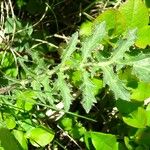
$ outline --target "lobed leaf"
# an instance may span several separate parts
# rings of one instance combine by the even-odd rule
[[[99,45],[103,38],[105,37],[106,33],[106,26],[105,22],[100,23],[102,24],[96,24],[93,31],[92,35],[91,35],[85,39],[86,40],[82,42],[81,53],[82,51],[83,62],[87,60],[87,58],[91,56],[92,51],[97,48],[98,48]]]
[[[82,104],[86,112],[89,113],[89,112],[92,107],[93,103],[96,103],[97,102],[95,96],[95,92],[94,94],[95,90],[95,87],[92,83],[89,78],[89,74],[85,71],[83,73],[83,80],[82,89],[82,93],[83,97]]]
[[[117,48],[115,49],[112,55],[111,61],[112,61],[116,62],[124,57],[124,53],[129,50],[129,49],[134,43],[136,39],[136,29],[132,29],[134,30],[130,30],[125,38],[126,39],[121,39],[119,40]]]
[[[110,85],[109,86],[111,91],[112,90],[114,92],[115,96],[116,99],[120,99],[118,98],[129,101],[130,99],[130,95],[129,91],[128,91],[123,83],[113,71],[113,68],[108,66],[107,66],[102,68],[103,72],[104,79],[102,80],[104,80],[104,84]]]
[[[44,88],[44,93],[45,91],[44,95],[45,99],[52,105],[53,105],[55,100],[53,96],[52,89],[49,82],[50,82],[49,77],[48,76],[44,76],[42,80],[42,84]]]
[[[62,62],[64,62],[71,57],[72,53],[76,50],[76,46],[78,42],[78,32],[77,32],[73,34],[71,38],[69,43],[68,44],[67,48],[65,49],[63,54],[62,55]]]
[[[64,107],[65,111],[68,111],[72,102],[73,98],[71,94],[71,92],[70,87],[69,87],[64,79],[64,74],[61,72],[60,72],[56,75],[58,75],[57,86],[59,90],[62,97],[62,99],[64,103]]]

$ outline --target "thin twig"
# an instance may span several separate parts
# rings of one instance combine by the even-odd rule
[[[12,16],[13,20],[14,18],[13,26],[13,30],[11,42],[15,41],[14,40],[16,29],[16,24],[15,19],[16,21],[15,15],[13,9],[12,3],[11,0],[8,0],[9,2],[11,12]]]
[[[118,0],[116,4],[115,3],[114,8],[116,8],[121,4],[122,0]]]
[[[59,47],[53,44],[48,42],[49,41],[45,41],[40,39],[32,39],[35,41],[43,43],[41,44],[46,44],[50,46],[55,48],[59,48]]]
[[[64,134],[65,135],[78,146],[79,149],[82,150],[82,149],[78,143],[65,131],[58,125],[57,126]]]
[[[1,31],[3,29],[4,23],[4,4],[2,0],[1,5]]]
[[[69,38],[64,35],[54,34],[54,38],[55,37],[62,39],[66,41],[67,44],[69,39]]]

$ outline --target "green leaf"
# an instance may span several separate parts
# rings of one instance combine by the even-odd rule
[[[13,18],[10,18],[8,17],[5,23],[5,33],[10,34],[8,33],[13,33],[14,31],[14,29],[17,29],[18,30],[22,28],[21,22],[20,22],[17,20]],[[15,28],[15,27],[16,27],[17,28]]]
[[[71,129],[70,134],[71,134],[73,138],[78,139],[80,139],[86,132],[85,126],[84,128],[81,123],[77,123],[72,127],[72,131]]]
[[[136,43],[135,43],[137,47],[144,48],[142,49],[146,48],[147,45],[150,45],[150,26],[143,26],[145,27],[141,28],[138,30],[137,39]]]
[[[11,69],[15,61],[14,60],[13,54],[11,53],[7,53],[1,52],[0,55],[0,60],[1,66],[0,67],[5,68],[7,68],[11,67]]]
[[[119,79],[120,79],[125,83],[127,87],[136,88],[137,88],[138,84],[138,80],[135,75],[132,74],[132,68],[131,67],[127,67],[124,69],[119,71],[119,75],[118,73]]]
[[[9,113],[7,113],[1,112],[0,115],[0,126],[3,127],[7,127],[9,129],[14,129],[16,126],[16,121],[14,117]]]
[[[31,119],[25,119],[22,121],[23,120],[18,120],[19,128],[20,130],[29,131],[30,129],[34,128],[35,125],[33,123]]]
[[[33,26],[28,24],[23,28],[26,29],[25,32],[27,35],[31,36],[31,35],[33,32]],[[27,47],[27,46],[26,45],[26,47]]]
[[[131,98],[132,99],[139,101],[143,101],[148,98],[150,97],[150,83],[140,82],[139,81],[138,86],[136,89],[132,89],[132,93]]]
[[[148,149],[149,149],[150,145],[150,141],[149,143],[150,139],[150,128],[146,128],[144,129],[139,129],[136,134],[135,136],[136,138],[136,142],[137,144],[145,146],[145,149],[143,150]]]
[[[105,37],[106,33],[105,26],[106,26],[105,22],[100,23],[102,24],[96,24],[93,31],[91,36],[87,37],[82,43],[81,52],[82,52],[83,62],[87,60],[87,58],[91,56],[92,51],[96,49],[96,47],[97,49],[99,45],[103,38]]]
[[[45,75],[40,79],[42,80],[41,83],[42,84],[44,88],[44,92],[45,92],[43,95],[47,102],[48,101],[52,106],[54,104],[55,100],[52,94],[52,89],[50,85],[50,81],[49,76],[45,76]]]
[[[95,95],[99,94],[103,87],[103,83],[102,79],[97,78],[93,78],[91,79],[93,86],[94,84],[94,88],[93,91],[94,95]]]
[[[150,56],[149,58],[145,58],[144,60],[144,58],[140,60],[133,62],[133,73],[141,80],[146,82],[150,82]]]
[[[64,102],[64,107],[65,111],[68,111],[72,102],[73,98],[71,94],[71,88],[69,87],[64,79],[64,74],[61,72],[59,72],[58,75],[57,86],[59,90],[62,97],[62,101]]]
[[[146,25],[148,25],[149,21],[148,9],[146,7],[142,0],[127,0],[119,9],[120,11],[123,15],[125,19],[127,26],[127,27],[131,29],[136,27],[140,28]]]
[[[51,131],[50,130],[38,127],[36,128],[34,128],[30,130],[26,133],[26,137],[30,139],[31,144],[36,147],[43,147],[50,143],[53,139],[54,137],[54,133]]]
[[[92,142],[91,144],[92,140],[91,142],[91,136],[90,132],[85,132],[84,137],[84,141],[86,145],[86,148],[89,150],[90,150],[90,149]]]
[[[147,126],[149,126],[150,128],[150,103],[149,103],[146,108],[147,120]]]
[[[67,48],[65,49],[63,54],[62,55],[62,63],[63,63],[71,57],[72,53],[76,50],[76,46],[78,42],[78,33],[77,32],[73,34],[71,38],[69,43],[68,44]]]
[[[14,28],[15,26],[15,22],[13,18],[7,18],[6,22],[5,23],[5,33],[13,33]]]
[[[80,36],[90,36],[92,31],[92,27],[93,23],[88,21],[84,22],[80,27]]]
[[[9,76],[13,77],[17,77],[18,73],[18,72],[17,68],[9,68],[11,69],[7,69],[5,72],[6,75]]]
[[[72,73],[72,74],[71,78],[74,85],[79,86],[81,82],[82,78],[82,72],[79,70],[75,71]]]
[[[12,116],[8,115],[6,119],[5,117],[5,122],[8,129],[12,129],[15,128],[16,124],[15,118]]]
[[[83,107],[88,114],[90,110],[92,108],[93,104],[97,102],[95,97],[94,92],[95,86],[94,86],[89,78],[89,76],[88,72],[84,71],[83,74],[83,83],[81,88],[82,92],[83,100],[82,98],[82,103]]]
[[[13,134],[11,134],[9,130],[5,128],[0,128],[0,146],[4,148],[4,150],[22,150],[22,149],[19,143],[16,139]]]
[[[150,1],[149,0],[145,0],[146,5],[149,9],[150,7]]]
[[[68,117],[65,117],[61,119],[60,122],[60,126],[66,131],[67,131],[71,130],[73,125],[73,121],[72,118]]]
[[[138,110],[136,109],[140,106],[138,104],[130,101],[125,101],[120,99],[116,101],[116,105],[120,113],[124,114],[128,114],[136,110]]]
[[[133,148],[131,144],[130,139],[128,137],[124,137],[124,142],[127,149],[128,150],[133,150]]]
[[[35,95],[36,95],[34,91],[28,90],[22,92],[21,91],[17,91],[16,95],[17,103],[16,101],[16,106],[27,111],[30,111],[35,103],[35,99],[34,101]]]
[[[91,140],[93,145],[95,149],[96,150],[118,150],[118,144],[115,136],[111,134],[107,134],[98,132],[90,132]],[[85,135],[86,137],[86,134]]]
[[[126,116],[123,117],[123,121],[130,126],[137,128],[145,128],[147,124],[147,115],[145,110],[141,107],[138,108],[138,109],[132,112]]]
[[[117,9],[109,9],[107,10],[102,13],[94,20],[93,24],[98,23],[105,21],[106,23],[106,30],[110,32],[108,33],[119,35],[124,32],[124,31],[126,28],[126,23],[123,16],[122,15]]]
[[[138,30],[134,29],[132,30],[130,30],[126,36],[125,39],[120,39],[117,45],[117,46],[116,50],[115,48],[113,53],[112,56],[111,61],[117,62],[118,61],[123,58],[125,52],[129,50],[129,49],[134,43],[136,39],[136,31]]]
[[[38,91],[36,94],[36,96],[41,102],[46,103],[44,102],[48,100],[49,100],[50,104],[52,101],[51,102],[52,99],[51,98],[47,99],[47,96],[45,94],[45,92],[44,94],[42,90],[41,92],[41,87],[42,87],[41,83],[38,81],[40,80],[38,77],[38,80],[33,80],[31,83],[31,87],[32,87],[34,91]],[[45,96],[46,98],[46,99],[45,101]],[[45,77],[44,76],[44,78],[45,78]]]
[[[23,150],[28,150],[27,139],[25,137],[23,132],[18,130],[13,130],[12,132],[13,134],[20,144]]]
[[[104,79],[104,84],[110,85],[109,86],[111,91],[112,90],[114,92],[115,96],[116,99],[120,99],[118,98],[129,101],[130,99],[130,95],[129,91],[128,91],[123,83],[113,71],[113,68],[111,67],[105,66],[107,67],[102,67],[104,77],[103,81]]]
[[[20,8],[26,4],[27,3],[23,0],[17,0],[17,6]]]

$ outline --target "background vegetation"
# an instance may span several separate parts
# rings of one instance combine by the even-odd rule
[[[150,92],[150,15],[149,10],[150,4],[149,0],[64,0],[0,0],[1,17],[0,26],[0,150],[30,150],[34,149],[45,150],[69,149],[110,150],[150,150],[150,106],[149,102]]]

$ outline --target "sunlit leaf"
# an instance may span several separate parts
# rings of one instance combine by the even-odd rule
[[[110,89],[111,90],[113,91],[116,99],[120,99],[118,98],[129,101],[130,99],[130,95],[129,91],[128,91],[123,83],[113,71],[113,69],[109,67],[103,67],[102,70],[103,68],[104,80],[104,84],[105,84],[109,85]]]
[[[16,106],[27,111],[30,111],[35,103],[35,99],[34,101],[35,97],[35,92],[30,90],[28,90],[21,92],[22,91],[17,91],[16,94],[16,100],[17,98]]]
[[[71,88],[69,87],[64,79],[64,74],[60,72],[59,74],[58,72],[58,77],[57,84],[58,90],[59,90],[62,97],[62,101],[64,102],[64,108],[67,112],[68,111],[72,102],[73,98],[71,94]]]
[[[130,113],[126,116],[123,116],[123,121],[130,126],[137,128],[145,128],[147,124],[147,115],[145,110],[141,107],[138,108],[138,109]]]
[[[88,22],[84,22],[80,27],[80,36],[89,36],[91,34],[92,28],[92,24],[93,26],[92,22],[86,21]]]
[[[24,133],[21,131],[17,130],[13,130],[12,132],[15,137],[18,141],[23,149],[24,150],[28,150],[27,139],[25,137]]]
[[[120,39],[118,43],[117,44],[117,48],[113,50],[115,51],[113,52],[111,60],[116,62],[123,58],[125,52],[129,50],[129,49],[134,43],[136,39],[136,29],[132,30],[130,30],[126,36],[125,39]]]
[[[44,88],[45,93],[43,95],[43,99],[44,97],[46,102],[47,100],[52,106],[54,104],[55,100],[52,94],[52,89],[50,85],[50,81],[48,76],[43,76],[42,81],[41,82]]]
[[[146,25],[148,26],[145,26],[139,29],[137,36],[137,40],[135,44],[137,45],[135,46],[137,46],[144,49],[144,47],[145,49],[147,45],[150,45],[150,26]]]
[[[72,53],[76,50],[76,46],[78,42],[78,33],[77,32],[73,34],[67,47],[64,51],[64,53],[62,55],[62,61],[63,63],[71,57]]]
[[[103,87],[103,83],[102,79],[96,78],[92,78],[91,81],[94,86],[93,92],[94,90],[94,95],[95,95],[99,94]]]
[[[136,28],[136,27],[140,28],[146,25],[148,25],[149,21],[148,9],[146,7],[142,0],[127,0],[124,4],[123,3],[119,9],[121,13],[122,13],[124,17],[128,28]]]
[[[12,129],[15,128],[16,124],[16,121],[14,117],[12,116],[5,116],[8,118],[5,118],[5,122],[8,129]]]
[[[89,138],[91,138],[92,143],[95,149],[96,150],[118,150],[118,145],[117,140],[115,136],[116,135],[102,133],[100,132],[90,132],[87,134]],[[86,134],[85,135],[86,137]]]
[[[150,83],[139,82],[138,85],[138,87],[132,90],[132,93],[131,98],[138,101],[143,101],[148,98],[150,97]]]
[[[26,133],[26,137],[29,139],[30,139],[30,141],[32,144],[33,145],[36,147],[43,147],[50,143],[53,139],[54,137],[54,133],[48,129],[43,129],[45,128],[36,127],[38,128],[34,128],[30,130]]]
[[[91,35],[85,39],[85,40],[82,44],[82,45],[81,49],[83,62],[86,61],[87,58],[91,56],[92,51],[97,48],[104,37],[105,37],[106,33],[106,26],[105,22],[100,23],[102,24],[96,24],[93,31],[92,35]]]
[[[82,99],[82,104],[86,112],[87,112],[88,114],[91,109],[93,105],[93,104],[97,102],[95,97],[94,92],[95,87],[92,82],[91,82],[89,78],[89,74],[85,71],[83,73],[83,83],[81,88],[82,92],[83,100]]]
[[[66,117],[64,118],[63,118],[58,122],[60,122],[60,126],[65,130],[67,131],[71,130],[73,126],[73,122],[72,118]]]
[[[142,59],[138,61],[135,61],[133,64],[133,73],[141,80],[146,82],[150,82],[150,57],[148,58]]]
[[[147,120],[147,124],[150,128],[150,103],[149,103],[146,108]]]
[[[110,35],[113,34],[114,34],[118,35],[123,33],[123,32],[126,28],[126,23],[124,18],[120,12],[116,9],[109,9],[107,10],[102,13],[94,20],[93,24],[103,22],[101,21],[106,21],[106,28],[108,32],[109,30]]]

